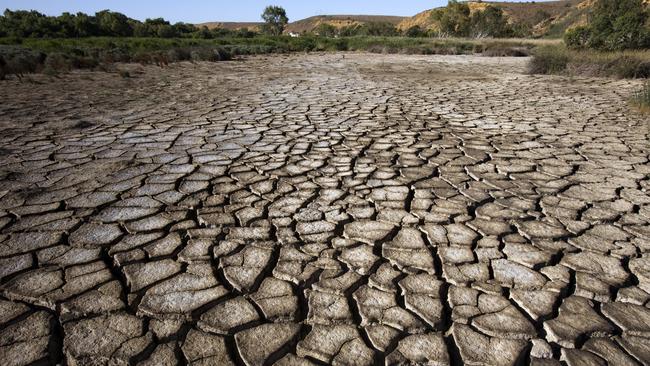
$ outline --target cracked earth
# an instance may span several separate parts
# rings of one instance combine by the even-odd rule
[[[3,365],[47,364],[90,365],[398,365],[648,365],[650,361],[650,173],[648,119],[625,105],[638,83],[629,81],[524,75],[526,59],[352,54],[322,54],[263,57],[213,64],[176,64],[164,69],[131,67],[135,78],[123,79],[115,74],[76,72],[54,80],[36,77],[35,83],[3,82],[0,87],[0,355]]]

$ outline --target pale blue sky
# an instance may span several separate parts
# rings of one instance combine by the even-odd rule
[[[5,9],[37,10],[48,15],[58,15],[63,12],[82,12],[93,14],[98,10],[109,9],[123,13],[132,18],[139,19],[162,17],[173,22],[181,21],[191,23],[214,21],[259,21],[260,15],[266,5],[278,5],[285,8],[291,21],[302,19],[313,15],[328,14],[348,14],[393,15],[411,16],[421,11],[446,4],[448,0],[326,0],[322,1],[302,0],[143,0],[0,0],[0,6],[1,12]]]

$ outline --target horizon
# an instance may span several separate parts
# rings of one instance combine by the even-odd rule
[[[291,22],[319,15],[376,15],[409,17],[429,9],[446,5],[448,0],[403,0],[397,5],[392,1],[385,0],[356,2],[352,3],[345,0],[331,0],[324,4],[315,2],[303,2],[299,0],[255,0],[243,2],[229,2],[207,3],[201,0],[188,0],[181,4],[168,0],[162,1],[142,0],[137,2],[122,0],[111,1],[108,5],[105,1],[91,0],[87,1],[79,0],[72,0],[52,2],[47,0],[0,0],[0,8],[14,10],[34,10],[50,16],[57,16],[65,12],[73,13],[82,12],[91,15],[99,11],[107,9],[124,14],[128,17],[142,21],[148,18],[163,18],[173,23],[181,22],[195,24],[210,22],[261,22],[260,16],[265,6],[276,5],[284,7]],[[529,2],[517,0],[501,0],[507,2]]]

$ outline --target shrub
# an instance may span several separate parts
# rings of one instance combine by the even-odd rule
[[[60,72],[65,72],[70,71],[71,67],[70,61],[66,55],[59,53],[52,53],[47,56],[43,66],[46,73],[50,74],[54,74]]]
[[[427,32],[423,30],[420,26],[416,25],[407,29],[404,33],[405,36],[413,38],[424,37],[427,35]]]
[[[0,64],[0,79],[5,78],[9,75],[14,75],[20,79],[26,74],[33,73],[42,70],[46,57],[43,53],[26,49],[20,47],[8,46],[0,46],[0,57],[2,61]]]
[[[95,57],[87,56],[76,56],[70,58],[70,64],[71,68],[78,69],[92,69],[96,68],[99,64],[99,60]]]
[[[315,34],[325,37],[332,37],[337,36],[338,32],[337,28],[330,24],[326,23],[321,23],[315,30]]]
[[[634,104],[640,107],[646,111],[650,111],[650,81],[646,81],[640,90],[634,95],[633,100]]]
[[[208,61],[213,62],[231,60],[231,54],[224,48],[218,48],[214,49],[208,48],[200,48],[194,50],[190,52],[190,57],[192,61]]]
[[[1,55],[0,57],[0,80],[5,80],[8,72],[7,68],[7,64],[3,57]]]
[[[120,69],[120,70],[117,71],[119,76],[123,78],[130,78],[131,76],[129,71]]]
[[[167,51],[167,57],[170,62],[172,62],[187,61],[191,59],[191,53],[188,49],[178,48],[174,48],[174,49]]]
[[[580,26],[567,30],[564,36],[564,41],[567,46],[573,48],[580,49],[588,47],[591,36],[591,28],[584,26]]]
[[[534,74],[557,74],[565,71],[569,62],[569,54],[564,48],[556,47],[539,47],[533,54],[533,56],[529,64],[529,73]]]
[[[495,47],[488,47],[483,50],[482,53],[483,56],[494,57],[526,57],[530,56],[530,51],[523,47],[503,47],[497,46]]]
[[[566,74],[596,77],[639,78],[650,78],[650,51],[625,51],[607,52],[591,50],[569,50],[563,47],[554,46],[535,49],[534,55],[529,64],[530,73],[549,74]]]
[[[642,0],[598,0],[594,7],[592,16],[587,27],[580,27],[569,30],[565,33],[565,39],[567,46],[574,48],[582,48],[587,47],[602,50],[611,51],[629,49],[640,49],[650,47],[650,31],[646,25],[649,15]]]
[[[626,55],[622,56],[618,57],[605,65],[605,69],[611,69],[614,75],[620,78],[650,78],[650,61],[644,61],[638,58]]]

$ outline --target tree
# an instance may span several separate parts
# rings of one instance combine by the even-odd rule
[[[74,18],[75,37],[85,37],[94,36],[98,35],[99,31],[97,23],[95,18],[81,12],[78,12]]]
[[[267,6],[261,16],[265,23],[262,28],[265,33],[272,35],[281,35],[283,31],[289,20],[284,9],[278,6]]]
[[[326,23],[323,23],[319,24],[315,31],[315,33],[319,35],[319,36],[328,37],[333,37],[337,35],[337,28],[330,24]]]
[[[471,36],[476,37],[506,37],[512,35],[512,29],[508,23],[506,18],[503,13],[502,9],[492,6],[488,6],[482,11],[477,11],[473,13],[470,20]]]
[[[48,17],[36,11],[13,11],[6,9],[0,20],[0,24],[1,32],[14,37],[56,37],[59,29],[58,25],[54,17]]]
[[[432,15],[439,23],[441,32],[450,35],[454,36],[467,37],[470,32],[470,9],[467,3],[459,3],[455,0],[450,0],[446,8],[438,9]]]
[[[399,34],[399,33],[395,26],[388,22],[368,22],[361,26],[361,30],[362,35],[373,36],[395,36]]]
[[[100,31],[102,35],[117,36],[122,36],[127,37],[133,35],[133,30],[131,24],[129,24],[129,18],[120,13],[103,10],[104,11],[97,12],[95,16],[97,20]]]
[[[421,37],[425,37],[427,34],[420,26],[416,25],[414,25],[406,30],[404,33],[405,36],[413,38]]]
[[[143,37],[158,37],[167,38],[183,36],[198,32],[197,28],[191,24],[179,23],[172,25],[167,21],[161,18],[155,19],[148,19],[144,22],[129,18],[123,14],[106,10],[99,12],[93,17],[80,12],[76,14],[64,13],[59,16],[47,16],[35,11],[17,11],[5,10],[0,17],[0,36],[44,38],[67,37],[71,38],[97,36],[129,37],[133,35]]]
[[[617,50],[629,48],[640,48],[648,46],[648,31],[645,26],[648,15],[642,0],[599,0],[596,4],[594,10],[593,17],[590,23],[591,33],[591,38],[590,42],[592,47],[610,50]]]
[[[514,31],[512,26],[508,22],[501,8],[489,5],[483,10],[479,10],[472,12],[467,3],[460,3],[454,0],[450,0],[446,8],[436,9],[433,14],[434,19],[438,21],[441,33],[448,35],[462,37],[507,37],[513,35]]]
[[[627,49],[637,49],[650,47],[650,30],[646,24],[650,15],[643,4],[643,0],[599,0],[595,5],[588,25],[574,28],[566,31],[564,39],[567,46],[574,48],[592,48],[611,51]]]

